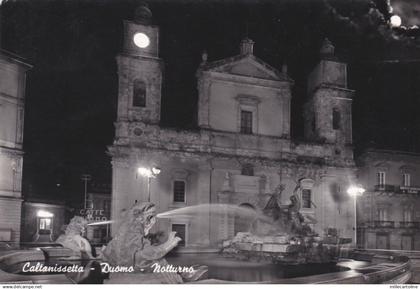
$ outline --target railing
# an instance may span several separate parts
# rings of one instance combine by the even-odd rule
[[[374,191],[377,192],[390,192],[404,194],[420,194],[420,187],[403,186],[384,184],[380,185],[375,185],[374,187]]]
[[[396,228],[396,225],[399,224],[397,228],[414,229],[420,229],[420,222],[416,221],[381,221],[378,220],[374,221],[369,221],[364,223],[364,226],[368,228]]]
[[[380,185],[375,185],[374,189],[376,190],[374,191],[387,192],[394,192],[396,191],[396,187],[394,185],[382,184]]]
[[[394,228],[394,221],[369,221],[371,222],[367,222],[366,225],[371,228]]]
[[[420,192],[420,187],[401,186],[399,187],[399,191],[400,193],[413,194],[419,194]]]
[[[403,228],[420,228],[420,222],[406,221],[400,221],[400,222],[399,226]]]

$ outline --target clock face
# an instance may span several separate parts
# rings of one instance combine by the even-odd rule
[[[142,33],[136,33],[133,37],[133,41],[136,46],[140,48],[144,48],[148,47],[150,43],[150,39],[149,38],[146,34]]]

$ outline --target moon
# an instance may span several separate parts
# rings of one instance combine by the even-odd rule
[[[401,18],[397,15],[393,15],[390,19],[390,23],[392,27],[397,27],[401,26],[402,22]]]

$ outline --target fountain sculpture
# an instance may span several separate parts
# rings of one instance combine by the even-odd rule
[[[285,205],[280,203],[280,196],[285,187],[279,186],[271,196],[262,211],[263,215],[270,218],[270,223],[261,218],[255,219],[252,223],[248,232],[238,232],[234,238],[223,243],[222,254],[242,259],[263,260],[268,260],[274,263],[291,264],[318,263],[324,263],[333,262],[336,256],[336,248],[323,245],[322,240],[311,228],[308,224],[314,220],[307,220],[300,212],[301,205],[298,193],[301,186],[297,185],[290,199],[290,205]]]
[[[103,260],[113,266],[132,266],[135,272],[127,273],[110,273],[109,283],[181,283],[185,281],[194,281],[199,279],[206,271],[205,266],[196,266],[189,272],[157,272],[153,269],[170,266],[163,257],[175,247],[181,239],[175,235],[175,231],[170,233],[167,241],[159,245],[152,245],[150,241],[146,237],[156,221],[156,206],[152,203],[147,202],[137,204],[123,213],[121,224],[116,235],[109,243],[103,251]]]
[[[86,229],[87,223],[86,219],[80,216],[74,216],[70,221],[65,230],[65,233],[59,236],[55,242],[62,245],[65,248],[71,249],[74,252],[75,256],[79,257],[82,259],[95,259],[92,255],[92,249],[90,243],[82,236]]]

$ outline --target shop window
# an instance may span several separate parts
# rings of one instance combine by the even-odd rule
[[[95,236],[92,236],[96,239],[97,239],[101,237],[101,231],[99,229],[95,229],[93,233],[95,233],[93,235]]]
[[[52,226],[51,225],[52,223],[51,218],[40,218],[39,221],[39,230],[51,230]]]

